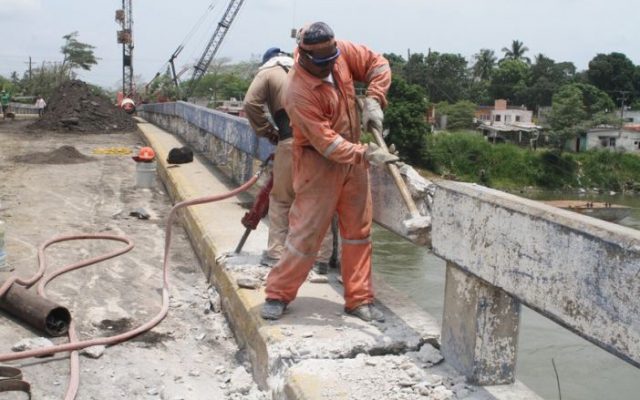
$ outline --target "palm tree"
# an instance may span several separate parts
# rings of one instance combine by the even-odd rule
[[[474,78],[481,80],[488,80],[491,78],[497,59],[494,51],[489,49],[481,49],[478,53],[473,56],[475,60],[475,64],[473,66],[473,74]]]
[[[523,55],[530,49],[524,45],[522,41],[517,40],[513,40],[510,49],[506,47],[503,47],[502,50],[504,52],[504,56],[503,60],[509,59],[516,60],[520,60],[524,61],[529,64],[531,60]]]

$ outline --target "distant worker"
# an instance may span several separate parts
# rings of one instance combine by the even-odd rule
[[[266,299],[260,314],[265,319],[279,319],[287,306],[294,299],[312,267],[314,257],[335,213],[337,212],[342,244],[341,259],[341,272],[344,286],[345,312],[367,321],[384,321],[384,314],[375,306],[371,275],[371,245],[372,203],[369,181],[368,164],[377,165],[397,161],[398,157],[373,144],[365,145],[360,143],[361,129],[356,104],[354,80],[366,83],[367,88],[362,115],[364,126],[382,127],[383,115],[382,108],[387,104],[386,95],[391,82],[391,71],[387,60],[364,46],[345,41],[335,41],[332,29],[324,22],[317,22],[300,30],[294,66],[289,74],[285,97],[285,108],[290,118],[294,136],[293,153],[295,198],[289,214],[289,229],[284,254],[267,276]]]
[[[38,97],[35,103],[35,107],[38,109],[38,113],[39,117],[42,117],[43,114],[46,106],[46,103],[42,96],[38,96]]]
[[[293,65],[293,60],[290,55],[275,47],[267,50],[263,56],[262,63],[248,90],[244,99],[244,109],[251,125],[258,136],[263,136],[276,146],[273,167],[273,187],[269,196],[269,208],[268,212],[269,222],[268,248],[261,259],[261,264],[271,267],[279,260],[283,253],[289,224],[289,212],[295,195],[293,190],[292,171],[292,148],[293,140],[289,120],[285,110],[282,97],[288,72]],[[321,274],[326,274],[333,249],[333,236],[329,230],[317,256],[316,271]]]
[[[3,89],[0,93],[0,105],[2,113],[3,119],[5,119],[6,118],[9,111],[9,103],[11,99],[11,94],[7,91]]]

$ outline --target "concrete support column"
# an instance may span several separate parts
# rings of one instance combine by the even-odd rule
[[[489,385],[513,383],[515,379],[515,369],[520,316],[520,303],[499,288],[495,287],[464,271],[454,263],[447,262],[446,283],[442,332],[442,346],[441,351],[446,361],[467,377],[468,382],[477,385]]]

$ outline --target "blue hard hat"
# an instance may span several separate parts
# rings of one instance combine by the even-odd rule
[[[267,50],[264,54],[262,60],[263,65],[265,63],[272,58],[282,53],[281,49],[276,47],[272,47]]]

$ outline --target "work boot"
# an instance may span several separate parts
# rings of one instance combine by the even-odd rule
[[[280,318],[284,312],[286,308],[287,304],[282,301],[274,299],[266,299],[264,304],[261,310],[261,317],[266,320],[276,320]]]
[[[328,263],[324,262],[315,262],[314,269],[316,273],[322,275],[326,275],[328,272],[329,267]]]
[[[276,264],[279,260],[268,255],[266,251],[264,251],[262,256],[260,260],[260,265],[271,268],[272,267]]]
[[[383,312],[377,308],[374,304],[370,303],[366,304],[363,304],[351,310],[344,310],[347,314],[355,316],[367,322],[375,321],[378,322],[384,322],[385,318]]]

